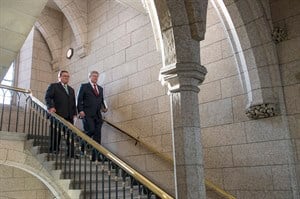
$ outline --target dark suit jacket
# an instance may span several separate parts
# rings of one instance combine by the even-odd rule
[[[60,82],[56,82],[58,83],[54,83],[50,84],[46,92],[45,98],[46,104],[48,109],[53,108],[55,108],[57,114],[70,121],[74,120],[73,119],[73,116],[77,114],[76,107],[75,93],[73,88],[69,86],[68,85],[69,96],[66,92],[64,88]]]
[[[97,116],[98,118],[102,118],[101,115],[101,108],[105,107],[104,102],[103,93],[103,89],[101,86],[97,85],[99,93],[98,97],[94,92],[92,85],[89,83],[84,83],[86,84],[82,84],[79,90],[77,100],[77,106],[78,112],[83,111],[87,117],[93,117]]]

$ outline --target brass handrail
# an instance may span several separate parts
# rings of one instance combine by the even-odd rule
[[[173,165],[173,159],[157,150],[153,147],[151,146],[139,139],[139,137],[135,137],[127,132],[121,129],[121,128],[105,119],[104,120],[105,122],[111,126],[115,128],[124,134],[128,136],[136,141],[136,143],[139,143],[150,150],[150,151],[159,156],[163,159],[167,161],[168,163]],[[209,180],[205,179],[205,186],[213,190],[219,195],[227,199],[237,199],[234,196],[222,189],[213,183]]]
[[[103,117],[103,121],[109,125],[113,127],[124,134],[126,134],[126,135],[134,140],[135,140],[135,145],[139,142],[141,141],[137,138],[136,138],[120,128],[107,120],[104,118]]]
[[[140,139],[139,137],[136,137],[130,134],[122,129],[116,125],[110,122],[106,119],[104,117],[103,121],[109,125],[113,127],[121,132],[131,138],[135,141],[135,144],[139,143],[148,149],[153,153],[158,155],[159,156],[163,159],[173,164],[173,160],[168,156],[160,152],[150,145],[149,145],[141,140]]]
[[[72,124],[66,120],[55,113],[52,113],[52,115],[76,134],[76,135],[80,137],[100,152],[104,155],[110,159],[124,170],[130,174],[136,179],[143,184],[160,197],[164,199],[172,199],[174,198],[165,192],[152,182],[146,178],[141,174],[132,168],[126,163],[120,159],[115,155],[103,147],[98,143],[84,133]],[[32,97],[32,101],[36,103],[43,108],[46,108],[46,106],[36,98],[34,96],[30,96]]]
[[[173,199],[173,197],[164,191],[137,171],[129,166],[128,164],[123,161],[115,155],[103,147],[72,124],[57,114],[56,113],[52,113],[50,114],[56,118],[56,119],[62,123],[69,129],[84,140],[93,147],[107,157],[121,168],[132,176],[141,183],[147,187],[154,193],[158,196],[163,199]],[[30,95],[32,101],[34,102],[43,109],[47,111],[47,109],[46,105],[32,95],[31,91],[27,89],[24,89],[2,85],[0,83],[0,88],[2,88],[16,91],[28,94]]]
[[[25,89],[11,86],[7,86],[7,85],[0,84],[0,88],[1,88],[14,91],[20,92],[28,94],[32,93],[31,92],[31,90],[29,89]]]

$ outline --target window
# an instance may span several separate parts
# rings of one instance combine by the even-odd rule
[[[4,78],[1,82],[2,85],[13,86],[14,76],[14,61],[9,68],[9,69],[6,74]],[[12,95],[11,92],[6,89],[1,89],[0,94],[0,103],[8,104],[12,103],[11,102]]]

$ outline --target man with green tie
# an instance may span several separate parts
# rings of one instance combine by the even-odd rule
[[[70,76],[68,72],[68,71],[63,70],[58,72],[58,82],[50,84],[47,90],[45,95],[45,99],[47,107],[49,113],[55,113],[62,117],[66,120],[73,124],[74,120],[74,118],[77,114],[74,89],[68,85],[69,80]],[[60,139],[61,136],[56,133],[56,131],[53,132],[53,128],[50,135],[51,137],[51,141],[50,152],[59,151]],[[73,157],[74,155],[74,149],[72,145],[71,149],[71,153],[70,156]],[[68,153],[69,151],[69,146],[70,144],[67,138]]]

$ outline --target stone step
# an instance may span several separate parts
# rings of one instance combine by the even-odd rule
[[[91,168],[90,165],[87,165],[86,167],[83,165],[75,165],[75,168],[73,164],[70,165],[68,164],[67,163],[66,167],[62,164],[60,168],[60,165],[57,165],[57,169],[60,169],[64,171],[65,172],[69,172],[69,171],[73,173],[74,171],[77,172],[81,171],[82,172],[86,171],[88,173],[92,172],[93,173],[99,172],[97,173],[101,175],[103,170],[105,175],[107,175],[109,171],[110,173],[115,175],[116,174],[116,170],[111,168],[112,169],[108,169],[108,166],[106,165],[105,164],[102,169],[102,166],[98,166],[98,170],[96,166],[96,165],[93,164]],[[72,167],[69,167],[70,166]]]
[[[118,189],[117,193],[118,193],[116,197],[116,189],[112,187],[110,190],[107,188],[104,189],[104,192],[101,191],[103,190],[98,190],[98,192],[94,191],[96,190],[89,191],[91,190],[82,191],[82,196],[85,196],[86,199],[91,199],[102,198],[103,194],[104,196],[104,198],[107,199],[114,198],[123,199],[124,197],[123,189]],[[136,199],[146,199],[148,198],[147,195],[142,193],[142,190],[140,195],[137,187],[133,187],[133,189],[129,188],[131,187],[126,187],[125,190],[125,198],[127,199],[131,199],[131,193],[132,191],[133,198]],[[151,196],[153,197],[149,197],[149,199],[155,199],[155,196]],[[80,197],[83,198],[85,197]],[[109,193],[110,191],[110,195]]]
[[[76,159],[67,157],[65,154],[64,147],[61,147],[61,151],[57,155],[57,160],[56,158],[56,154],[48,153],[46,147],[43,148],[39,146],[33,146],[33,141],[29,141],[28,145],[32,144],[31,151],[32,153],[37,155],[37,157],[49,171],[52,171],[52,175],[61,183],[66,191],[70,191],[70,194],[74,190],[76,194],[80,193],[80,199],[89,198],[94,199],[98,198],[102,198],[102,181],[104,185],[104,199],[115,198],[120,198],[124,199],[123,192],[123,186],[125,186],[125,198],[143,199],[148,197],[146,196],[139,196],[138,186],[130,187],[130,182],[129,178],[126,178],[124,183],[120,172],[116,175],[116,170],[111,166],[110,171],[108,168],[108,161],[93,162],[89,160],[90,156],[83,156],[82,154]],[[84,178],[86,175],[87,182],[85,192],[84,189]],[[109,191],[109,174],[111,177],[110,181],[111,187]],[[96,174],[96,165],[98,165],[98,176]],[[104,171],[104,178],[102,179],[102,168]],[[81,166],[81,174],[79,174],[79,169]],[[79,175],[81,175],[81,180],[79,183]],[[76,172],[75,179],[73,179],[74,175],[74,172]],[[118,193],[118,197],[116,197],[116,190]],[[98,185],[96,181],[97,176],[98,178]],[[115,185],[117,179],[117,189]],[[111,192],[111,197],[109,197],[109,192]],[[131,192],[133,192],[133,197],[131,197]],[[66,160],[66,169],[64,166]],[[85,167],[86,163],[86,171],[84,171]],[[81,185],[81,189],[79,189],[79,185]],[[72,164],[70,169],[69,164]],[[97,191],[96,186],[99,186]],[[149,199],[154,199],[154,196]],[[64,173],[66,176],[64,180]],[[75,170],[73,169],[75,164]],[[55,169],[61,169],[59,170],[53,170]]]
[[[109,181],[108,178],[103,179],[102,181],[102,178],[97,182],[97,184],[95,179],[91,181],[88,178],[87,182],[88,182],[86,185],[86,190],[96,190],[96,187],[98,187],[98,191],[102,190],[102,186],[104,186],[104,189],[108,189],[109,185]],[[124,181],[121,180],[117,182],[118,190],[122,190],[123,188],[123,184],[125,187],[125,189],[130,189],[130,185],[129,181],[122,182]],[[79,189],[79,187],[82,189],[84,189],[84,181],[79,182],[79,181],[74,182],[72,180],[71,187],[75,189]],[[111,188],[115,188],[113,189],[116,190],[116,183],[114,179],[112,179],[111,182]]]
[[[75,181],[79,179],[79,176],[81,176],[82,181],[86,175],[86,179],[91,180],[89,179],[96,180],[97,177],[96,172],[91,172],[87,171],[86,174],[83,170],[80,175],[79,172],[80,171],[76,171],[75,176]],[[61,176],[61,178],[64,178],[64,174],[66,175],[66,179],[70,178],[74,180],[73,177],[74,179],[74,173],[72,170],[70,173],[65,171],[62,171]],[[98,179],[102,178],[102,173],[98,173]],[[111,174],[111,178],[115,178],[115,175],[112,171]],[[105,178],[108,178],[108,174],[107,171],[104,175]]]

